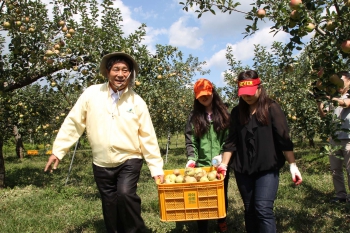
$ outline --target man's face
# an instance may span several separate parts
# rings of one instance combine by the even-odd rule
[[[130,80],[129,78],[128,78],[131,72],[127,63],[123,61],[119,61],[115,63],[114,63],[107,75],[108,77],[109,83],[113,91],[122,90],[129,84]]]

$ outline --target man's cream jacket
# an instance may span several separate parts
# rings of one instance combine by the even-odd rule
[[[128,160],[134,158],[145,159],[150,170],[152,176],[163,175],[163,163],[154,129],[147,106],[143,99],[131,89],[125,89],[117,103],[112,106],[108,83],[93,85],[86,89],[80,97],[64,121],[53,144],[53,154],[61,160],[68,151],[71,146],[76,142],[83,133],[86,127],[88,139],[92,149],[93,159],[93,163],[98,166],[105,167],[116,167]]]

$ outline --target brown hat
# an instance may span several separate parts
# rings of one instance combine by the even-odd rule
[[[108,60],[112,57],[117,57],[115,56],[123,57],[130,61],[131,62],[133,67],[132,68],[134,72],[132,72],[134,77],[132,78],[135,78],[136,77],[139,70],[138,69],[138,65],[136,61],[135,61],[133,57],[126,53],[122,52],[113,52],[115,53],[110,53],[104,56],[103,57],[100,63],[100,72],[103,76],[107,78],[107,74],[108,72],[106,67],[107,63]]]
[[[204,95],[211,95],[212,93],[213,86],[211,82],[208,80],[203,78],[198,80],[197,81],[194,85],[194,91],[196,99]]]

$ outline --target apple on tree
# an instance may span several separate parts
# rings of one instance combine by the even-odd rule
[[[297,22],[291,19],[289,22],[288,27],[290,28],[294,28],[296,26]]]
[[[335,21],[334,23],[332,20],[329,20],[326,24],[326,29],[329,31],[334,31],[334,30],[336,27]]]
[[[58,25],[62,27],[65,26],[65,21],[64,20],[60,20],[58,23]]]
[[[350,40],[345,40],[347,41],[343,41],[341,45],[341,50],[345,53],[350,53]]]
[[[311,23],[308,23],[305,28],[307,32],[312,32],[315,28],[315,24]]]
[[[294,67],[293,64],[289,64],[284,68],[285,72],[289,73],[294,71]]]
[[[68,33],[72,35],[75,33],[75,30],[72,28],[68,30]]]
[[[300,6],[302,4],[302,0],[291,0],[289,4],[290,8],[294,10],[297,10]]]
[[[10,22],[4,22],[3,25],[3,27],[9,29],[11,26]]]
[[[330,76],[329,79],[330,82],[338,87],[342,87],[344,86],[344,82],[343,81],[337,74],[334,74]]]
[[[31,22],[30,21],[30,16],[29,18],[28,16],[24,18],[24,22],[27,23]]]
[[[297,10],[293,10],[290,14],[290,18],[294,20],[296,20],[300,19],[300,15]]]
[[[259,9],[257,12],[257,17],[262,19],[263,18],[266,16],[266,11],[263,9]]]
[[[20,26],[20,32],[24,33],[25,31],[26,33],[26,27],[24,26]]]

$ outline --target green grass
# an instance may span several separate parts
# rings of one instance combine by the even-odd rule
[[[48,157],[44,155],[32,156],[19,160],[11,150],[6,150],[5,155],[6,179],[7,188],[0,191],[0,232],[5,233],[30,232],[105,232],[99,195],[94,182],[91,165],[91,154],[86,149],[77,152],[67,186],[65,185],[72,153],[64,158],[59,167],[54,173],[50,174],[42,172]],[[275,203],[275,211],[278,232],[338,232],[349,232],[350,220],[350,203],[334,205],[327,203],[333,195],[333,187],[329,170],[328,158],[319,155],[319,149],[306,148],[302,145],[296,145],[296,158],[304,180],[302,186],[296,187],[292,184],[288,166],[281,169],[280,184],[277,199]],[[196,232],[196,221],[180,222],[161,222],[159,217],[158,196],[157,187],[151,177],[147,166],[144,164],[137,192],[142,199],[142,215],[150,232],[165,233]],[[227,218],[230,232],[244,232],[244,224],[243,205],[232,173],[229,185],[229,205]],[[186,160],[183,138],[177,139],[174,136],[164,169],[184,168]],[[216,221],[212,220],[209,226],[211,232],[215,232]],[[161,140],[160,145],[166,145],[166,140]]]

